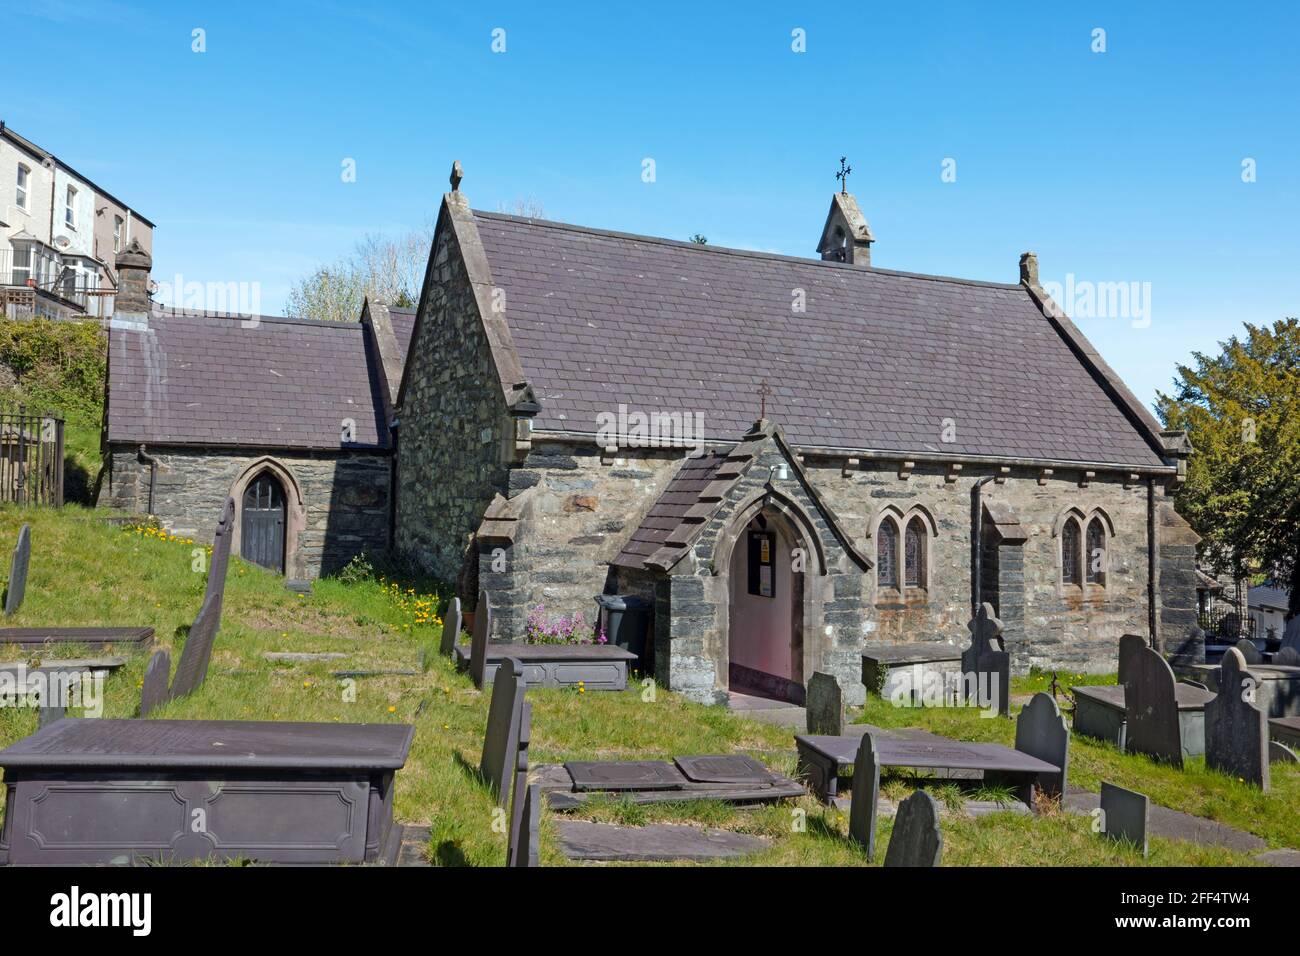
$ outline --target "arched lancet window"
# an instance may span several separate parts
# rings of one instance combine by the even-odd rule
[[[922,588],[926,586],[926,537],[924,525],[920,517],[913,517],[907,524],[905,532],[905,561],[904,570],[905,586],[911,588]]]
[[[899,585],[898,574],[898,527],[893,518],[887,517],[881,521],[877,534],[877,565],[878,587],[897,589]]]
[[[1079,586],[1083,584],[1082,565],[1081,535],[1079,523],[1072,517],[1066,520],[1061,533],[1061,557],[1062,583]]]
[[[1085,570],[1085,580],[1091,584],[1106,585],[1107,554],[1105,529],[1100,518],[1094,517],[1088,524],[1086,533]]]

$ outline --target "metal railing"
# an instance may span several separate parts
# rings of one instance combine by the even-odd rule
[[[68,264],[58,255],[37,249],[25,254],[18,254],[12,249],[0,249],[0,286],[12,288],[24,288],[56,297],[66,302],[72,303],[84,310],[91,294],[95,294],[99,290],[88,288],[84,283],[80,272]]]
[[[64,477],[64,421],[50,411],[43,415],[29,413],[24,406],[10,407],[0,406],[0,501],[25,505],[48,505],[58,507],[63,505]]]

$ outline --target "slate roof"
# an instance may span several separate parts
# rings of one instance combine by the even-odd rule
[[[495,284],[506,290],[507,319],[523,370],[543,403],[533,428],[595,434],[597,415],[625,403],[633,410],[702,412],[707,441],[732,441],[758,417],[758,386],[764,378],[773,390],[766,408],[796,446],[863,451],[914,452],[1140,466],[1163,465],[1162,458],[1020,285],[981,283],[634,236],[476,211],[475,216]],[[956,442],[941,442],[944,419],[955,420]],[[791,311],[797,289],[806,296],[806,313]]]
[[[416,309],[402,309],[390,307],[388,311],[399,350],[402,365],[404,368],[406,358],[414,328]]]
[[[633,533],[612,564],[619,566],[637,568],[643,567],[645,559],[657,552],[683,521],[691,508],[699,503],[700,495],[713,481],[717,472],[727,460],[728,455],[710,451],[697,457],[687,457],[658,499],[651,507],[640,525]]]
[[[194,444],[310,449],[383,448],[387,443],[375,363],[362,325],[265,316],[249,328],[241,317],[158,309],[150,316],[149,329],[109,328],[108,440],[115,443]],[[355,420],[355,443],[341,444],[343,419]]]
[[[1260,585],[1249,588],[1248,604],[1251,609],[1257,609],[1266,608],[1284,611],[1289,609],[1289,590],[1285,588],[1267,585]]]

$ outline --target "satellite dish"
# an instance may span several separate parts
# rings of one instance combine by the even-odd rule
[[[71,241],[65,236],[60,235],[54,238],[54,245],[61,249],[65,249],[69,247]]]

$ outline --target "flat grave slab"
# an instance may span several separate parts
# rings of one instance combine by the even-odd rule
[[[643,790],[622,790],[596,789],[583,791],[575,789],[575,780],[566,765],[542,764],[533,768],[533,780],[545,795],[549,807],[556,811],[570,810],[595,802],[629,802],[642,805],[710,799],[737,805],[768,803],[807,795],[807,790],[798,782],[769,771],[769,782],[762,784],[692,782],[678,772],[679,782],[670,788]],[[674,768],[664,762],[664,767],[676,772]]]
[[[394,774],[406,761],[415,728],[408,725],[319,724],[278,722],[91,719],[62,719],[0,752],[7,788],[6,847],[0,849],[3,863],[79,865],[245,859],[266,863],[392,863],[400,846],[402,828],[392,820]]]
[[[24,649],[38,649],[48,644],[73,643],[96,647],[109,644],[120,645],[125,649],[142,649],[153,643],[154,629],[150,627],[67,627],[61,628],[32,627],[28,628],[0,628],[0,645],[15,645]]]
[[[999,744],[959,742],[939,737],[931,739],[909,739],[887,733],[874,733],[877,763],[881,767],[906,767],[916,769],[971,771],[1036,778],[1040,774],[1057,774],[1060,769],[1046,762]],[[854,762],[861,738],[857,736],[795,735],[800,771],[809,782],[809,789],[825,802],[831,803],[838,793],[838,777]]]
[[[1255,835],[1222,823],[1149,803],[1148,835],[1212,846],[1221,846],[1245,852],[1252,852],[1268,848],[1266,841]],[[1063,797],[1062,807],[1071,812],[1088,815],[1101,807],[1100,793],[1078,790],[1073,790]]]
[[[759,837],[720,829],[660,824],[641,827],[629,827],[584,821],[560,820],[555,823],[558,845],[568,859],[613,862],[707,861],[741,857],[762,851],[770,847],[770,841]]]
[[[1271,738],[1294,750],[1300,747],[1300,717],[1284,717],[1269,719],[1269,734]]]
[[[697,783],[720,783],[762,785],[772,781],[772,773],[763,763],[745,755],[709,755],[680,757],[673,759],[677,769],[691,781]]]
[[[1248,665],[1251,673],[1256,679],[1255,703],[1270,718],[1300,716],[1300,667],[1271,664]],[[1219,664],[1199,664],[1186,668],[1185,672],[1214,691],[1218,689]]]
[[[869,645],[862,648],[861,680],[870,694],[878,690],[882,699],[906,698],[914,706],[921,706],[926,677],[933,679],[937,676],[946,681],[961,674],[962,648],[952,645],[928,642],[897,645]]]
[[[579,791],[604,790],[621,791],[644,790],[669,790],[682,788],[688,781],[678,769],[663,761],[610,761],[588,762],[565,762],[565,768],[572,777],[573,787]]]
[[[493,683],[496,670],[505,658],[515,658],[524,665],[524,677],[530,687],[569,687],[581,684],[589,691],[609,690],[621,691],[626,689],[629,664],[638,660],[637,655],[615,645],[553,645],[488,643],[485,655],[483,683]],[[471,644],[456,644],[454,650],[457,667],[466,670],[470,665]]]
[[[1123,685],[1080,685],[1070,688],[1075,695],[1076,706],[1072,729],[1082,735],[1115,743],[1122,751],[1125,747],[1127,727],[1125,689]],[[1184,756],[1203,756],[1205,747],[1204,705],[1215,696],[1214,692],[1181,681],[1175,685],[1175,699],[1180,727],[1180,738]]]

